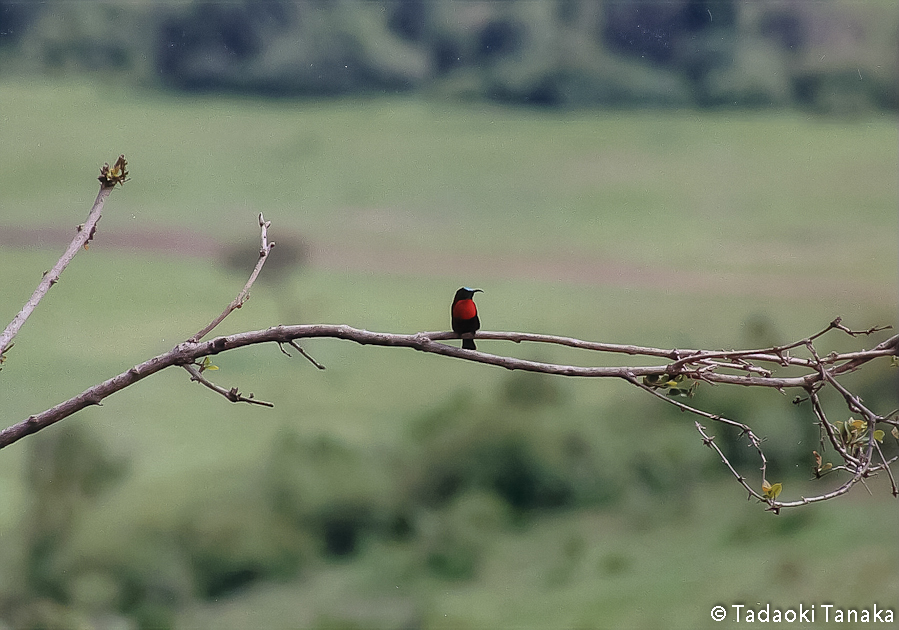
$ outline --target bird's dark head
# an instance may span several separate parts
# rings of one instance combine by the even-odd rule
[[[454,301],[469,299],[473,298],[474,294],[477,292],[484,292],[480,289],[474,289],[466,287],[463,287],[458,289],[454,297]]]

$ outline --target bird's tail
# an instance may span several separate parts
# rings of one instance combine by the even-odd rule
[[[476,350],[476,346],[474,340],[469,338],[464,338],[462,341],[462,349]]]

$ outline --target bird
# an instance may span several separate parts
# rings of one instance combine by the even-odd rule
[[[452,330],[459,334],[474,333],[480,328],[477,307],[472,298],[476,292],[484,292],[480,289],[473,289],[466,287],[462,287],[457,290],[454,297],[451,310],[451,314]],[[473,338],[463,338],[462,343],[462,348],[472,350],[476,350],[476,346]]]

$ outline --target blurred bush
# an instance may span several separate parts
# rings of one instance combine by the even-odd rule
[[[246,90],[268,94],[341,94],[376,89],[404,89],[423,79],[426,73],[426,62],[423,53],[389,32],[383,16],[383,8],[376,3],[307,3],[246,1],[233,3],[196,2],[162,13],[153,52],[159,74],[166,84],[182,89],[221,89]]]
[[[15,627],[36,628],[83,628],[94,606],[113,611],[120,603],[119,583],[98,572],[91,581],[80,571],[71,572],[71,551],[79,526],[101,497],[124,478],[128,468],[126,459],[109,451],[101,439],[81,424],[71,422],[42,431],[29,439],[25,473],[28,503],[18,531],[5,541],[18,549],[18,553],[4,559],[3,574],[18,577],[0,586],[0,623],[6,620]]]
[[[423,0],[351,0],[298,3],[286,0],[219,2],[137,3],[112,0],[102,3],[75,3],[53,0],[45,3],[0,2],[0,51],[4,56],[4,69],[102,71],[180,90],[221,90],[283,96],[315,96],[417,90],[543,106],[710,106],[766,107],[794,104],[824,112],[855,113],[869,108],[899,108],[896,74],[897,15],[885,6],[840,2],[810,4],[779,0],[759,4],[726,0],[617,1],[561,0],[554,2],[463,0],[430,3]]]
[[[312,550],[307,536],[276,515],[262,502],[253,497],[239,493],[227,499],[198,502],[185,517],[178,530],[177,539],[191,566],[195,592],[201,598],[214,599],[231,594],[259,580],[284,580],[295,576]]]
[[[492,536],[510,525],[512,517],[508,504],[494,493],[472,490],[459,495],[441,510],[423,512],[419,518],[419,534],[416,543],[421,551],[426,568],[438,577],[449,580],[467,580],[476,577],[482,556]]]
[[[635,527],[690,513],[702,481],[731,475],[701,444],[689,416],[651,397],[625,398],[601,410],[572,404],[566,381],[545,375],[513,371],[500,381],[494,394],[457,392],[414,418],[408,434],[396,447],[375,449],[352,446],[334,435],[302,436],[287,428],[277,435],[259,462],[215,473],[215,482],[177,479],[179,509],[154,511],[152,523],[127,513],[120,521],[107,522],[112,512],[98,502],[126,476],[128,461],[75,421],[29,437],[27,469],[29,506],[17,531],[6,539],[0,558],[0,623],[19,628],[79,628],[105,624],[141,628],[173,628],[178,610],[196,600],[221,600],[262,582],[291,580],[327,560],[351,561],[368,547],[403,556],[404,573],[454,581],[476,580],[494,541],[548,513],[609,506],[632,519]],[[806,405],[794,405],[778,393],[699,386],[693,402],[705,410],[752,422],[767,447],[769,477],[806,482],[819,432]],[[774,519],[761,512],[723,533],[729,543],[789,536],[812,521],[813,512],[801,511]],[[869,404],[893,409],[898,391],[896,370],[885,366],[857,386]],[[714,424],[716,440],[738,470],[757,475],[758,459],[741,435]],[[744,325],[745,345],[759,348],[782,340],[773,319],[757,314]],[[583,541],[575,535],[565,543],[565,557],[547,580],[564,582],[583,551]],[[610,575],[628,571],[629,557],[611,553],[601,560],[600,569]],[[883,445],[888,457],[896,448],[892,443]]]
[[[78,423],[68,423],[37,435],[30,441],[26,477],[30,501],[25,527],[26,539],[25,575],[28,590],[37,595],[64,600],[66,593],[66,572],[60,561],[80,518],[103,493],[123,478],[127,465],[125,460],[108,452],[99,438]]]
[[[590,439],[571,429],[559,416],[566,413],[565,407],[557,401],[561,394],[545,380],[545,375],[515,375],[504,383],[499,401],[478,403],[461,393],[423,415],[414,430],[418,453],[409,478],[413,497],[425,505],[442,506],[473,490],[494,493],[521,517],[536,510],[549,510],[606,502],[614,497],[617,484],[611,479]]]

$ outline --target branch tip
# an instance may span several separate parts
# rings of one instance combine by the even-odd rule
[[[100,170],[100,175],[98,178],[103,188],[113,188],[117,185],[123,185],[128,179],[127,162],[124,155],[120,155],[112,167],[106,162]]]
[[[326,369],[325,366],[319,363],[300,346],[293,340],[289,340],[287,343],[299,351],[302,356],[303,356],[311,363],[320,370]]]

